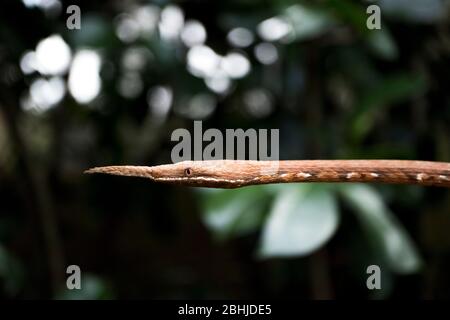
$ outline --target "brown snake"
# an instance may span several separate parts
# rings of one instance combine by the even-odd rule
[[[450,163],[440,162],[400,160],[293,160],[271,161],[231,160],[209,160],[205,161],[187,161],[171,164],[148,167],[144,166],[110,166],[93,168],[86,171],[86,173],[102,173],[116,175],[149,178],[153,181],[186,186],[221,188],[235,188],[252,185],[276,183],[307,182],[357,182],[370,183],[375,182],[393,184],[407,184],[429,186],[450,187]]]

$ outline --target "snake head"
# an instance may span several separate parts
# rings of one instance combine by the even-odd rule
[[[149,167],[145,166],[114,166],[100,167],[89,169],[84,173],[99,173],[124,176],[141,177],[168,184],[203,187],[222,188],[235,188],[250,184],[264,183],[263,177],[268,176],[261,173],[261,164],[256,161],[224,160],[207,160],[205,161],[185,161],[172,164],[161,165]],[[236,174],[236,168],[240,168],[238,176]]]

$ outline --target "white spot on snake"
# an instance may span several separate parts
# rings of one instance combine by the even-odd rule
[[[298,177],[305,178],[305,179],[311,177],[312,175],[308,173],[302,172],[301,172],[297,174]]]
[[[439,175],[439,179],[448,181],[449,180],[450,180],[448,176],[443,175]]]
[[[379,174],[375,173],[370,173],[371,176],[376,178],[379,177]]]
[[[351,179],[353,177],[357,176],[358,174],[354,172],[351,172],[347,174],[346,177],[347,179]]]
[[[423,173],[421,173],[417,175],[416,178],[418,181],[422,181],[427,178],[427,175]]]

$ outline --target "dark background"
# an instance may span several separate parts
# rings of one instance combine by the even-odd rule
[[[171,162],[171,132],[177,128],[192,129],[193,120],[202,120],[205,128],[280,128],[280,159],[303,159],[388,158],[450,161],[450,118],[449,79],[450,27],[448,0],[374,1],[381,6],[382,30],[367,30],[367,2],[345,0],[303,1],[77,1],[6,1],[0,3],[0,297],[8,299],[65,298],[97,299],[106,298],[298,298],[303,299],[450,298],[450,195],[447,189],[406,186],[366,186],[292,185],[272,188],[258,187],[232,191],[201,191],[180,187],[159,185],[140,179],[82,175],[88,167],[115,164],[152,165]],[[207,75],[191,74],[188,59],[189,47],[179,34],[189,20],[199,20],[207,34],[205,45],[221,56],[237,51],[251,68],[232,79],[218,69]],[[82,49],[99,57],[101,89],[87,102],[72,92],[77,85],[95,92],[95,70],[90,67],[82,71],[94,74],[70,84],[74,66],[46,72],[61,61],[61,39],[70,48],[68,65]],[[287,230],[266,238],[271,218],[284,215],[278,208],[288,193],[300,195],[290,199],[293,210],[282,221]],[[67,265],[78,264],[82,273],[82,290],[65,290]],[[382,271],[382,290],[366,290],[367,265],[378,264]],[[67,7],[73,3],[81,7],[81,30],[66,29]],[[46,49],[41,65],[29,61],[45,38],[58,36],[59,46]],[[246,47],[238,47],[226,35],[239,26],[254,35]],[[336,204],[326,217],[332,226],[327,232],[314,220],[326,198]],[[203,78],[226,81],[230,84],[226,91],[218,90]],[[316,235],[296,243],[296,228]],[[274,18],[281,30],[272,25],[264,32],[261,23]],[[238,72],[243,68],[241,60],[231,66]],[[292,242],[285,242],[282,236],[295,234]],[[255,56],[256,48],[266,52],[263,58]],[[201,57],[200,68],[208,64],[208,57]],[[305,214],[296,220],[296,210]]]

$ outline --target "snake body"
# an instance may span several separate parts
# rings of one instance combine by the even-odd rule
[[[221,188],[236,188],[251,185],[275,183],[310,182],[351,182],[399,184],[406,184],[428,186],[450,187],[450,163],[440,162],[404,160],[293,160],[271,161],[231,160],[208,160],[206,161],[186,161],[172,164],[149,167],[145,166],[114,166],[100,167],[89,169],[85,173],[101,173],[125,176],[133,176],[147,178],[159,182],[189,186]]]

